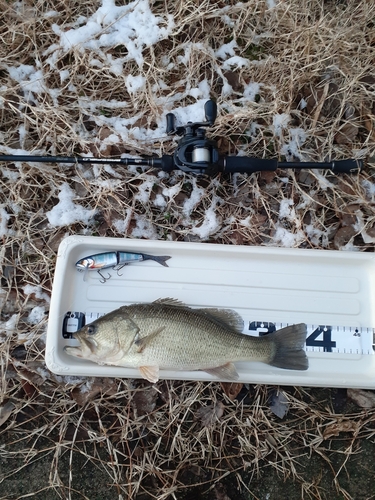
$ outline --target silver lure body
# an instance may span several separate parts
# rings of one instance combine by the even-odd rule
[[[91,255],[83,258],[76,262],[75,266],[80,271],[94,270],[99,272],[103,269],[114,268],[120,269],[124,266],[133,262],[138,262],[146,260],[153,260],[166,267],[168,267],[165,261],[171,258],[170,256],[155,256],[139,253],[116,251],[118,252],[108,252]]]
[[[133,253],[123,252],[117,251],[119,252],[108,252],[96,254],[89,256],[79,260],[76,264],[77,270],[98,270],[102,269],[113,268],[117,266],[121,266],[126,265],[132,262],[142,261],[146,259],[144,259],[144,254]]]

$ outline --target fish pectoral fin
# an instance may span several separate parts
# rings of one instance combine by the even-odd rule
[[[144,337],[139,337],[139,334],[137,334],[136,339],[134,343],[137,347],[137,352],[140,353],[144,350],[148,343],[152,340],[160,333],[165,329],[164,325],[163,327],[160,327],[153,332],[152,332],[148,335]]]
[[[157,366],[140,366],[139,369],[143,378],[147,380],[152,383],[156,383],[159,379],[159,367]]]
[[[215,376],[221,379],[234,380],[238,380],[239,376],[235,367],[233,363],[229,362],[225,364],[224,365],[213,368],[207,369],[202,370],[205,371],[211,375]]]

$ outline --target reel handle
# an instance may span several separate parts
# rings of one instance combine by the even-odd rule
[[[216,102],[210,99],[211,100],[206,101],[205,106],[204,104],[205,117],[207,123],[211,126],[213,125],[217,117],[217,106]]]

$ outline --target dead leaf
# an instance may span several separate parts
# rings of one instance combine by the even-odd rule
[[[204,427],[209,427],[213,425],[217,421],[221,418],[224,412],[224,404],[219,401],[214,404],[208,406],[202,407],[197,411],[196,420],[200,420]]]
[[[138,416],[146,415],[152,412],[155,408],[158,395],[158,391],[153,387],[145,387],[145,388],[134,393],[131,403],[134,409]]]
[[[85,115],[84,114],[82,120],[83,126],[87,129],[85,130],[91,131],[95,129],[96,127],[96,123],[93,119],[92,121],[89,116]]]
[[[234,400],[238,395],[242,389],[243,387],[243,383],[233,383],[235,382],[229,383],[225,382],[221,382],[220,384],[224,392],[228,397],[230,400],[234,401]]]
[[[284,392],[279,390],[273,390],[270,395],[270,400],[269,407],[273,414],[277,416],[282,419],[288,413],[289,409],[289,401]]]
[[[224,77],[226,78],[229,84],[233,89],[234,91],[238,91],[241,90],[242,86],[240,82],[239,74],[237,72],[231,71],[227,71],[223,72]]]
[[[88,402],[92,400],[100,394],[114,395],[117,390],[117,384],[115,379],[109,378],[96,378],[92,383],[91,378],[84,384],[74,388],[71,392],[71,396],[76,402],[80,406],[84,406]]]
[[[273,171],[261,171],[259,176],[263,181],[264,179],[267,184],[271,184],[274,180],[276,176],[275,172]]]
[[[371,227],[367,229],[366,234],[371,238],[375,238],[375,225],[371,226]]]
[[[336,134],[334,140],[337,144],[349,144],[353,142],[357,136],[358,132],[358,126],[352,123],[348,122],[342,126]]]
[[[25,370],[21,370],[17,369],[18,372],[21,378],[25,380],[34,386],[35,388],[40,387],[43,385],[46,379],[45,377],[40,375],[37,373],[30,371],[26,369]]]
[[[336,233],[334,237],[334,244],[335,248],[339,250],[340,249],[346,245],[357,233],[353,226],[344,226],[346,227],[341,227]]]
[[[359,389],[348,389],[347,392],[348,397],[354,401],[359,407],[367,409],[374,408],[375,406],[375,393],[370,391],[367,391]]]
[[[323,433],[323,439],[329,439],[334,436],[338,436],[342,432],[350,432],[357,433],[359,429],[359,422],[352,420],[339,420],[333,423],[327,427]]]
[[[230,240],[231,243],[237,245],[243,245],[244,243],[244,238],[243,234],[239,231],[237,230],[233,230],[228,236]]]
[[[109,137],[113,133],[108,127],[104,126],[99,130],[98,135],[98,137],[100,141],[102,141]]]
[[[341,97],[338,93],[338,87],[336,83],[332,82],[326,82],[322,81],[321,86],[324,82],[324,87],[315,88],[308,87],[304,89],[303,94],[305,100],[307,104],[306,111],[313,117],[312,126],[314,128],[318,121],[322,121],[326,117],[337,117],[340,112],[341,106]]]
[[[64,239],[66,237],[66,233],[62,232],[59,231],[51,236],[50,237],[47,244],[48,244],[48,247],[53,251],[57,253],[59,246],[63,238]]]
[[[6,422],[13,412],[16,407],[13,402],[9,400],[9,401],[0,407],[0,426]]]
[[[362,77],[361,77],[359,81],[359,82],[364,84],[368,86],[371,89],[369,90],[373,90],[373,86],[375,85],[375,77],[372,75],[366,75]]]
[[[37,391],[35,386],[27,381],[27,380],[22,379],[24,380],[21,380],[21,385],[25,393],[30,399],[35,395]]]
[[[49,373],[45,369],[45,365],[41,362],[37,361],[33,362],[23,363],[19,361],[14,360],[13,364],[16,369],[20,379],[24,382],[28,383],[31,386],[33,386],[34,389],[42,386],[45,382],[48,377]],[[26,393],[31,393],[32,391],[31,387],[28,389],[28,384],[23,384]]]
[[[357,222],[357,218],[354,214],[348,213],[344,213],[344,211],[341,215],[341,223],[343,227],[348,227],[352,226]]]

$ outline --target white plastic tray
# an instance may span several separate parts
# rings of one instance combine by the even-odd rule
[[[139,302],[151,302],[159,298],[172,297],[194,307],[232,308],[242,315],[247,326],[250,321],[268,321],[352,327],[371,327],[375,325],[375,259],[373,253],[363,253],[223,245],[109,238],[72,236],[63,240],[59,248],[54,281],[47,335],[46,362],[49,370],[61,375],[100,376],[140,378],[138,370],[129,368],[105,366],[71,357],[64,352],[64,345],[77,345],[77,341],[63,339],[62,324],[64,316],[68,311],[107,313],[123,305]],[[257,362],[236,363],[241,382],[288,385],[375,388],[375,355],[317,352],[308,352],[309,367],[307,371],[282,370]],[[100,276],[94,271],[87,272],[85,281],[75,267],[76,260],[97,253],[122,250],[159,255],[171,255],[168,269],[150,260],[129,265],[121,270],[122,276],[109,269],[112,276],[106,283],[100,283]],[[205,372],[161,371],[161,379],[218,380]]]

